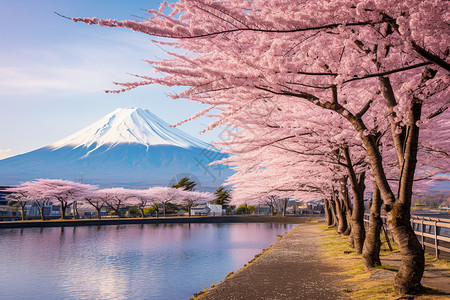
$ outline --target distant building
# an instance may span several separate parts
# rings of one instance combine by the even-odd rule
[[[207,203],[205,204],[196,206],[191,208],[191,215],[197,216],[206,215],[221,215],[223,214],[223,210],[222,205],[216,205],[211,203]]]
[[[306,209],[303,209],[302,212],[304,214],[324,214],[324,201],[322,200],[311,200],[313,201],[308,201],[306,205]]]
[[[7,188],[9,188],[9,186],[0,186],[0,217],[5,216],[9,217],[12,216],[13,216],[13,212],[14,208],[9,205],[9,200],[6,199],[7,196],[12,193],[6,191]]]

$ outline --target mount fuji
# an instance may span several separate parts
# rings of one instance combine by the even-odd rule
[[[58,178],[96,184],[103,186],[142,186],[161,185],[166,186],[173,183],[186,176],[197,181],[198,185],[204,188],[211,188],[219,186],[233,172],[223,165],[211,166],[207,164],[225,157],[218,149],[171,126],[148,110],[137,108],[119,108],[87,127],[48,146],[23,154],[0,160],[0,185],[13,185],[23,181],[39,178]]]

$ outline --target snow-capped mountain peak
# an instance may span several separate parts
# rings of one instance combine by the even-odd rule
[[[83,147],[89,148],[91,147],[98,148],[102,146],[106,146],[113,147],[119,144],[141,144],[146,146],[167,145],[185,148],[197,147],[198,148],[211,148],[208,144],[185,133],[175,128],[170,127],[170,125],[155,115],[148,110],[137,108],[119,108],[96,122],[73,134],[52,144],[49,147],[56,149],[64,147],[70,147],[74,148]]]

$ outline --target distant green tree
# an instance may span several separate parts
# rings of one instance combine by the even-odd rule
[[[187,190],[192,191],[197,184],[193,181],[192,180],[191,182],[189,177],[184,177],[180,179],[180,180],[177,184],[173,185],[172,184],[172,188],[182,188],[185,190]]]
[[[222,205],[227,205],[227,204],[230,200],[231,197],[230,192],[231,191],[227,190],[222,186],[221,187],[217,189],[214,193],[216,195],[216,199],[214,201],[213,199],[213,204]]]
[[[174,204],[170,203],[166,203],[165,207],[166,211],[166,213],[170,213],[172,214],[177,212],[178,210],[178,206]]]
[[[130,207],[129,211],[129,215],[131,216],[135,216],[139,214],[140,212],[138,208],[134,207]]]
[[[154,214],[156,211],[157,210],[153,207],[151,206],[144,209],[144,214]]]
[[[250,214],[254,213],[255,209],[255,207],[253,206],[245,205],[241,205],[237,208],[237,212],[240,213],[246,214]]]

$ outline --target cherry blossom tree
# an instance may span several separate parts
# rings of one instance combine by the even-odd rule
[[[448,43],[450,32],[446,14],[450,4],[445,1],[420,0],[394,1],[338,1],[256,1],[234,0],[215,1],[203,0],[182,0],[174,4],[163,3],[160,9],[148,11],[151,17],[144,21],[100,20],[96,18],[77,18],[73,20],[102,26],[123,27],[155,36],[172,38],[172,41],[155,41],[166,47],[182,48],[192,53],[185,55],[167,51],[173,58],[149,62],[157,72],[164,73],[161,77],[137,76],[141,81],[117,84],[122,87],[119,92],[150,84],[189,86],[186,90],[171,96],[175,98],[185,98],[211,105],[192,118],[205,114],[212,109],[218,109],[217,120],[211,123],[208,129],[227,124],[233,126],[241,113],[255,102],[269,98],[278,105],[283,104],[285,118],[295,118],[298,111],[322,111],[325,121],[332,114],[346,121],[354,137],[360,138],[373,177],[388,214],[388,222],[402,255],[402,264],[393,284],[397,292],[406,294],[420,291],[424,265],[424,253],[410,225],[410,207],[419,150],[437,153],[448,153],[449,141],[423,143],[429,136],[419,135],[422,126],[430,128],[434,135],[448,136],[448,86],[450,66],[448,62]],[[398,185],[389,182],[382,149],[388,144],[379,142],[381,132],[395,150]],[[315,187],[301,183],[286,187],[291,191],[315,191]],[[353,195],[358,197],[362,184],[352,185]],[[381,128],[388,122],[390,129],[389,139]]]
[[[211,193],[207,192],[193,191],[183,190],[179,190],[179,194],[177,198],[176,204],[181,205],[187,206],[189,218],[190,216],[191,218],[191,209],[194,205],[212,201],[215,199],[215,195]]]
[[[108,188],[102,189],[97,192],[97,196],[104,200],[105,204],[109,206],[118,216],[118,218],[122,218],[122,210],[129,199],[133,197],[131,190],[120,187],[116,187],[112,188]]]
[[[45,198],[50,199],[48,200],[59,202],[61,214],[61,218],[65,219],[67,207],[71,204],[76,206],[76,201],[82,199],[85,195],[89,195],[96,187],[86,184],[78,183],[76,182],[58,179],[37,179],[35,184]],[[74,216],[78,212],[74,211]]]
[[[140,189],[130,190],[130,199],[129,203],[136,206],[140,211],[142,216],[140,217],[145,218],[145,216],[144,209],[150,206],[154,207],[157,214],[157,217],[159,212],[157,207],[158,203],[153,201],[154,199],[153,188],[149,188],[151,189],[146,189],[142,190]]]
[[[26,201],[33,201],[38,207],[40,215],[42,220],[45,220],[44,210],[44,206],[49,203],[51,203],[56,199],[52,199],[48,192],[47,188],[42,183],[46,179],[38,179],[33,181],[29,181],[22,183],[17,187],[15,191],[19,192],[25,196],[25,199],[29,199]]]
[[[93,190],[91,193],[85,194],[83,198],[82,197],[83,204],[91,206],[96,210],[98,220],[99,219],[101,219],[101,210],[106,204],[107,206],[106,201],[111,197],[109,194],[105,193],[101,190]]]
[[[174,188],[168,187],[155,187],[151,189],[152,197],[153,200],[154,198],[155,203],[159,203],[163,205],[163,215],[165,218],[166,214],[166,205],[169,203],[173,203],[177,202],[180,198],[182,190]]]
[[[19,206],[20,206],[21,212],[21,218],[23,222],[25,218],[25,207],[28,202],[32,201],[29,196],[29,192],[26,183],[22,183],[18,185],[20,186],[8,188],[7,187],[6,191],[12,193],[8,195],[6,199],[14,201],[16,201]]]

